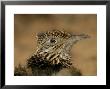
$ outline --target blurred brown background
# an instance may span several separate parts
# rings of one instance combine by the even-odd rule
[[[83,40],[79,42],[75,45],[74,46],[71,51],[72,55],[72,62],[73,62],[75,67],[81,70],[82,74],[85,75],[97,75],[97,15],[95,14],[41,14],[15,14],[14,19],[14,56],[14,61],[16,67],[19,64],[25,65],[25,63],[28,57],[30,57],[36,50],[37,41],[36,40],[36,35],[38,32],[50,30],[55,29],[62,29],[67,30],[75,34],[82,34],[82,33],[90,35],[92,37],[89,39]],[[62,70],[60,73],[60,75],[66,75],[67,73],[67,71],[66,70]]]

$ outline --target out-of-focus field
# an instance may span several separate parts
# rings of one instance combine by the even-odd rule
[[[28,57],[30,57],[36,50],[37,41],[36,40],[36,34],[39,32],[55,29],[63,29],[72,33],[77,34],[81,34],[83,33],[89,35],[90,37],[89,39],[83,40],[74,45],[71,51],[72,57],[72,61],[75,67],[81,70],[82,74],[86,76],[87,75],[97,75],[97,15],[95,14],[68,14],[70,15],[64,14],[65,15],[51,14],[44,15],[36,14],[24,14],[26,15],[20,14],[15,14],[14,19],[14,62],[16,67],[19,64],[25,65],[25,63]],[[58,75],[67,75],[68,73],[68,71],[67,70],[63,70],[59,72]]]

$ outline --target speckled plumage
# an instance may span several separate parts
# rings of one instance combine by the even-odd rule
[[[51,74],[59,71],[63,68],[70,68],[72,66],[70,52],[71,49],[73,44],[74,44],[78,41],[85,38],[88,38],[88,36],[83,34],[81,35],[75,35],[65,31],[57,30],[50,30],[50,31],[39,33],[38,32],[37,38],[37,42],[38,44],[36,53],[30,58],[27,61],[27,66],[31,68],[34,74],[36,75],[35,71],[37,70],[37,73],[39,69],[40,71],[41,73],[39,74],[43,75],[41,74],[45,71],[44,76],[46,72],[46,76],[47,75],[52,75]],[[49,72],[46,70],[50,70]],[[51,71],[51,72],[50,74],[48,73]],[[43,71],[42,73],[41,71]]]
[[[36,37],[37,37],[37,46],[36,51],[31,57],[27,59],[26,63],[26,67],[24,68],[15,68],[18,70],[15,70],[15,75],[18,76],[16,75],[20,76],[23,74],[29,75],[29,73],[25,71],[23,70],[31,69],[32,74],[30,75],[35,76],[42,76],[46,75],[45,76],[49,75],[49,76],[53,75],[57,75],[55,74],[57,73],[61,70],[65,68],[68,68],[70,71],[72,76],[77,76],[81,75],[80,71],[76,68],[74,66],[71,62],[71,55],[70,50],[71,50],[73,45],[77,42],[82,39],[88,38],[90,36],[82,34],[80,35],[75,35],[69,32],[64,31],[60,30],[49,30],[49,31],[38,33]],[[20,74],[20,70],[22,71],[22,74]],[[23,72],[24,71],[24,73]]]

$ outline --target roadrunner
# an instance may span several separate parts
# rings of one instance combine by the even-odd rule
[[[84,34],[76,35],[73,34],[65,31],[59,30],[51,30],[49,31],[48,31],[40,33],[37,34],[37,45],[38,43],[37,48],[35,54],[33,55],[28,59],[27,60],[27,68],[30,68],[32,72],[32,75],[38,76],[49,75],[54,75],[62,69],[65,68],[71,69],[70,68],[75,72],[71,75],[81,75],[80,71],[75,68],[71,62],[71,55],[70,51],[73,45],[77,43],[80,40],[88,38],[89,36]]]

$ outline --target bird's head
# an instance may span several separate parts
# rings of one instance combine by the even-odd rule
[[[70,60],[70,54],[69,54],[71,49],[74,44],[80,40],[90,37],[87,35],[83,34],[79,35],[75,35],[71,33],[65,31],[57,30],[49,30],[51,31],[44,32],[37,34],[37,41],[38,45],[37,49],[37,53],[44,55],[48,53],[49,54],[51,54],[51,56],[47,58],[51,58],[53,54],[53,59],[56,59],[54,58],[56,54],[57,55],[56,58],[60,57],[58,58],[62,59],[67,60]],[[60,62],[55,62],[58,63]]]

